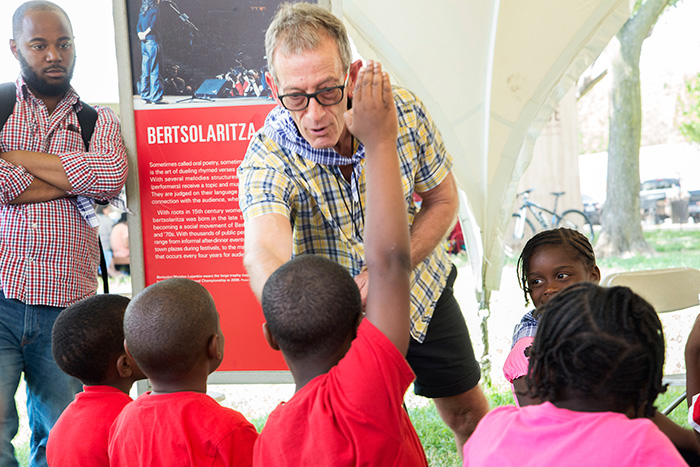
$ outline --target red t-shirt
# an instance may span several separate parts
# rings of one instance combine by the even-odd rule
[[[46,454],[48,463],[51,467],[107,467],[109,463],[107,450],[110,427],[125,406],[132,401],[129,395],[116,388],[109,386],[96,385],[83,387],[83,392],[77,394],[74,400],[63,412],[50,432],[47,444]]]
[[[155,467],[192,466],[252,466],[253,446],[258,434],[254,426],[247,421],[243,415],[236,411],[222,406],[206,394],[186,391],[175,393],[154,395],[148,392],[140,396],[123,411],[114,423],[110,435],[109,450],[110,466],[132,467],[141,465]]]
[[[395,466],[427,466],[427,461],[418,437],[402,404],[404,395],[415,376],[404,358],[389,339],[365,318],[359,327],[358,334],[347,354],[328,373],[317,376],[296,393],[289,402],[281,404],[272,412],[255,446],[254,466],[353,466],[360,465]]]

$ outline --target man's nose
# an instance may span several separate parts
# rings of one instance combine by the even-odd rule
[[[320,119],[323,115],[325,111],[323,106],[314,98],[310,98],[308,108],[307,106],[306,112],[307,116],[309,116],[312,120],[316,121]]]
[[[52,62],[59,62],[63,60],[61,51],[58,47],[49,45],[47,48],[46,60]]]

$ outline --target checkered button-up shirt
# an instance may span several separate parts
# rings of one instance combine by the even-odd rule
[[[240,189],[239,201],[245,220],[267,214],[276,213],[289,217],[293,230],[293,255],[317,254],[335,261],[347,269],[353,276],[359,274],[365,265],[363,238],[366,199],[364,170],[356,170],[360,174],[358,183],[359,199],[355,202],[351,184],[343,176],[338,166],[318,164],[272,140],[263,128],[252,139],[243,162],[238,170]],[[444,149],[440,134],[421,103],[411,92],[395,87],[394,98],[398,112],[399,128],[397,146],[409,224],[413,223],[418,207],[413,197],[413,192],[424,193],[438,186],[449,173],[453,161]],[[423,341],[436,304],[446,283],[451,267],[445,247],[441,244],[413,271],[411,279],[411,334],[419,343]],[[354,152],[361,150],[361,144],[355,141]],[[365,162],[362,158],[356,163],[364,166]]]
[[[524,315],[520,322],[515,326],[512,340],[511,349],[517,342],[517,341],[525,337],[534,337],[536,333],[538,324],[538,320],[535,316],[535,308]]]
[[[0,152],[19,150],[40,152],[58,155],[73,189],[69,194],[74,196],[38,203],[13,205],[9,203],[22,193],[32,182],[33,176],[23,168],[0,159],[0,285],[6,297],[16,299],[28,304],[65,307],[96,292],[99,251],[96,227],[91,227],[81,215],[76,196],[83,196],[98,200],[108,200],[117,196],[126,181],[127,161],[117,117],[109,108],[97,107],[98,118],[90,144],[90,152],[86,152],[82,139],[77,114],[81,107],[78,96],[71,88],[50,115],[42,101],[33,96],[20,77],[17,81],[17,99],[13,113],[6,122],[0,136]]]

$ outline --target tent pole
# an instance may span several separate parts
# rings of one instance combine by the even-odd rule
[[[489,343],[488,320],[490,316],[490,297],[491,291],[483,285],[482,290],[478,293],[479,307],[478,315],[481,320],[480,326],[483,349],[483,353],[480,362],[483,385],[488,388],[492,387],[491,372],[491,360]]]

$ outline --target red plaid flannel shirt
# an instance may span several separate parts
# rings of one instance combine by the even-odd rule
[[[23,168],[0,159],[0,287],[7,298],[17,299],[27,304],[65,307],[96,292],[99,255],[97,228],[90,227],[80,214],[74,197],[29,204],[8,204],[29,186],[34,177]],[[109,108],[97,107],[98,118],[90,145],[90,152],[86,152],[79,128],[77,113],[82,107],[77,94],[71,89],[49,116],[46,105],[30,93],[21,77],[17,81],[17,99],[14,111],[5,124],[0,137],[0,152],[23,150],[54,154],[59,156],[73,188],[71,195],[81,195],[98,200],[107,200],[118,195],[125,183],[127,174],[127,160],[117,117]]]

